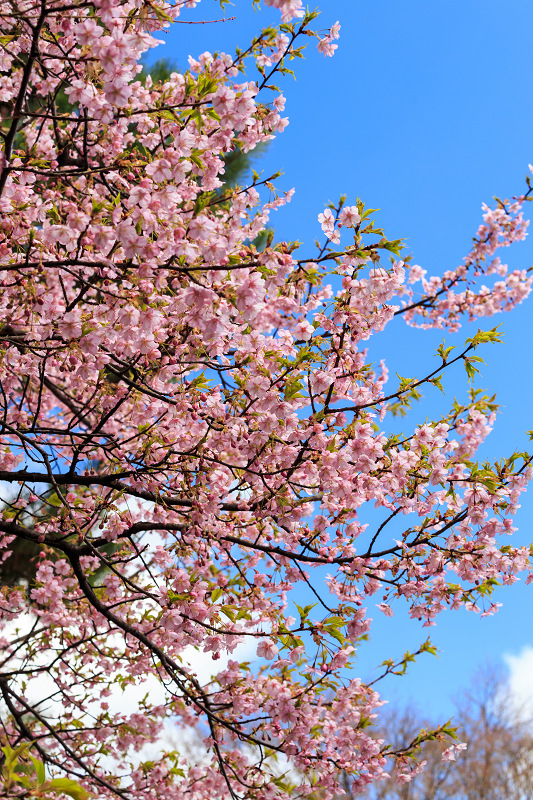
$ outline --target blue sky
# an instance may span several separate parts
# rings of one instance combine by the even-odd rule
[[[325,29],[338,19],[342,27],[336,57],[326,60],[310,44],[306,59],[295,63],[297,81],[287,78],[280,84],[287,98],[288,127],[255,167],[269,173],[283,169],[280,188],[297,190],[291,204],[274,215],[276,237],[306,242],[311,255],[314,240],[320,233],[316,215],[344,192],[351,203],[360,196],[367,205],[380,209],[378,218],[389,238],[405,238],[416,262],[433,274],[460,263],[481,220],[481,203],[523,192],[529,162],[533,162],[533,114],[530,49],[533,9],[530,0],[513,0],[505,5],[494,0],[413,0],[401,4],[394,0],[322,0],[320,22]],[[451,700],[486,659],[500,661],[533,646],[533,629],[529,621],[533,606],[533,588],[521,583],[501,591],[496,599],[505,605],[495,617],[485,618],[458,612],[441,615],[436,628],[424,629],[408,620],[400,607],[390,620],[375,609],[371,642],[361,650],[357,670],[363,677],[373,677],[375,663],[416,647],[429,634],[440,651],[438,660],[428,655],[410,670],[409,675],[383,686],[383,693],[402,702],[415,698],[423,710],[441,717],[452,712]],[[533,338],[533,298],[514,312],[464,329],[455,337],[446,336],[447,343],[461,343],[478,328],[502,323],[506,342],[481,352],[487,363],[477,384],[497,394],[503,410],[483,454],[495,458],[527,445],[524,431],[533,427],[531,361]],[[151,60],[165,55],[186,69],[187,55],[245,46],[260,27],[280,18],[275,9],[254,13],[251,0],[235,0],[225,13],[238,19],[222,23],[173,26],[164,46],[152,52]],[[372,342],[373,353],[403,375],[421,375],[444,334],[408,330],[401,321]],[[512,268],[533,265],[533,238],[503,253]],[[521,543],[532,540],[533,490],[517,517]],[[183,19],[209,20],[221,18],[220,6],[213,0],[205,0]],[[450,397],[467,392],[463,372],[448,382]],[[433,411],[433,399],[429,397],[421,412],[422,419]]]

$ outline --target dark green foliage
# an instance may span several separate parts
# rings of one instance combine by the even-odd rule
[[[9,557],[0,564],[0,586],[6,586],[25,585],[33,583],[37,567],[39,554],[42,548],[39,544],[26,540],[16,538],[9,547],[11,553]]]
[[[259,145],[255,150],[250,153],[245,153],[238,148],[235,149],[226,155],[224,159],[225,167],[224,182],[226,186],[237,186],[246,176],[246,174],[251,172],[253,162],[265,152],[265,145]]]
[[[173,72],[178,72],[179,70],[175,62],[168,58],[161,58],[154,62],[154,64],[149,67],[147,65],[143,65],[142,71],[138,77],[144,85],[148,76],[151,77],[153,84],[163,83],[168,80],[168,79]]]
[[[268,227],[262,230],[252,243],[258,252],[261,252],[268,246],[272,243],[274,232],[273,228]]]
[[[225,170],[224,177],[224,185],[220,191],[228,187],[233,187],[241,183],[246,183],[254,162],[265,153],[267,145],[261,144],[249,153],[244,153],[238,146],[224,157]],[[152,80],[153,84],[162,83],[168,80],[171,74],[179,71],[178,65],[171,58],[161,58],[154,62],[151,66],[143,65],[143,69],[138,78],[144,83],[149,75]],[[264,241],[269,234],[265,233]]]

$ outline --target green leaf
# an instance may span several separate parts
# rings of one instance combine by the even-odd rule
[[[477,373],[479,373],[479,371],[472,363],[471,359],[465,356],[464,361],[465,369],[468,377],[468,381],[472,381]]]
[[[444,342],[438,347],[437,352],[440,357],[441,357],[444,362],[447,362],[448,357],[453,350],[455,349],[454,346],[444,347]]]
[[[420,646],[420,651],[428,653],[437,657],[437,648],[433,645],[432,644],[429,638]]]
[[[43,786],[43,790],[46,786],[46,790],[59,794],[67,794],[75,800],[87,800],[90,796],[86,790],[76,782],[67,778],[60,778],[47,781]]]
[[[213,192],[206,192],[199,195],[196,200],[193,211],[193,217],[196,217],[209,203],[213,196]]]
[[[334,626],[326,626],[325,629],[329,635],[342,645],[346,644],[346,639],[342,633]]]
[[[297,397],[302,397],[301,391],[303,387],[303,383],[298,379],[293,379],[288,381],[285,387],[284,395],[284,399],[288,401]]]
[[[443,394],[445,393],[444,389],[442,385],[442,378],[438,376],[433,377],[430,382],[439,389]]]
[[[161,118],[175,123],[179,121],[176,115],[172,110],[168,109],[159,109],[156,111],[150,112],[150,116],[156,118]]]
[[[32,756],[30,756],[32,762],[34,766],[38,782],[41,784],[45,782],[46,778],[45,766],[44,766],[43,762],[37,759]]]
[[[466,340],[466,344],[472,344],[474,348],[481,343],[501,343],[503,334],[499,332],[497,327],[488,331],[478,330],[474,337]]]
[[[312,604],[302,607],[295,603],[295,605],[300,615],[302,625],[307,618],[310,612],[317,604]]]
[[[235,612],[231,609],[226,606],[222,606],[221,608],[221,612],[233,622],[235,622]]]
[[[403,240],[399,240],[385,241],[381,241],[378,246],[391,252],[395,255],[400,256],[400,251],[404,248]]]

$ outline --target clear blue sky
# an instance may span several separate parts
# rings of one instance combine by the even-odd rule
[[[481,202],[522,193],[529,162],[533,162],[533,113],[530,45],[533,16],[532,0],[512,0],[505,4],[491,0],[410,0],[409,4],[390,0],[321,0],[323,28],[339,20],[342,28],[336,57],[326,60],[310,44],[305,61],[295,62],[297,80],[283,80],[290,123],[255,168],[267,171],[284,170],[278,186],[297,189],[291,204],[273,217],[277,237],[308,242],[308,253],[320,232],[316,215],[344,192],[352,203],[359,195],[367,205],[380,209],[379,219],[390,238],[405,238],[418,263],[433,274],[455,266],[462,259],[481,220]],[[385,619],[376,608],[371,642],[360,651],[359,672],[369,678],[376,663],[418,645],[429,633],[441,652],[439,660],[426,656],[405,677],[383,687],[383,693],[404,700],[416,696],[420,707],[437,715],[451,714],[451,698],[465,685],[475,668],[489,658],[498,661],[504,653],[518,653],[525,645],[533,646],[533,587],[521,583],[500,592],[497,600],[505,603],[497,616],[483,619],[468,613],[442,615],[436,628],[424,629],[408,620],[400,607],[393,619]],[[497,394],[504,409],[483,454],[494,457],[527,445],[523,430],[533,428],[531,357],[533,338],[533,297],[516,311],[484,323],[485,328],[503,322],[506,343],[481,352],[487,363],[477,384]],[[165,55],[186,69],[188,54],[244,47],[261,26],[280,19],[275,8],[256,14],[250,0],[235,0],[225,13],[238,19],[221,24],[176,25],[166,37],[166,45],[153,52],[150,60]],[[373,352],[402,375],[422,374],[443,334],[407,330],[402,322],[373,342]],[[533,229],[530,241],[505,252],[505,259],[513,268],[533,265]],[[519,515],[520,541],[532,541],[533,488]],[[196,11],[183,18],[217,19],[222,15],[216,0],[203,0]],[[449,384],[451,396],[466,391],[462,373]],[[437,408],[429,397],[422,418]],[[454,341],[460,343],[472,332],[465,327]]]

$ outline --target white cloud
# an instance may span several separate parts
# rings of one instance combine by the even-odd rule
[[[153,675],[148,675],[142,682],[126,685],[123,690],[116,684],[111,694],[106,700],[112,713],[126,713],[130,714],[139,711],[141,702],[145,695],[148,694],[150,703],[154,705],[163,704],[168,697],[168,693],[162,683]],[[209,682],[215,674],[225,669],[230,659],[238,661],[251,661],[255,656],[256,641],[252,640],[241,643],[230,656],[224,652],[217,661],[213,660],[210,653],[204,653],[192,647],[185,648],[181,655],[184,666],[188,667],[202,685]]]
[[[525,646],[517,655],[509,654],[504,654],[503,658],[509,670],[509,681],[508,685],[511,696],[513,698],[516,708],[521,714],[529,717],[533,716],[533,647],[529,646]]]

